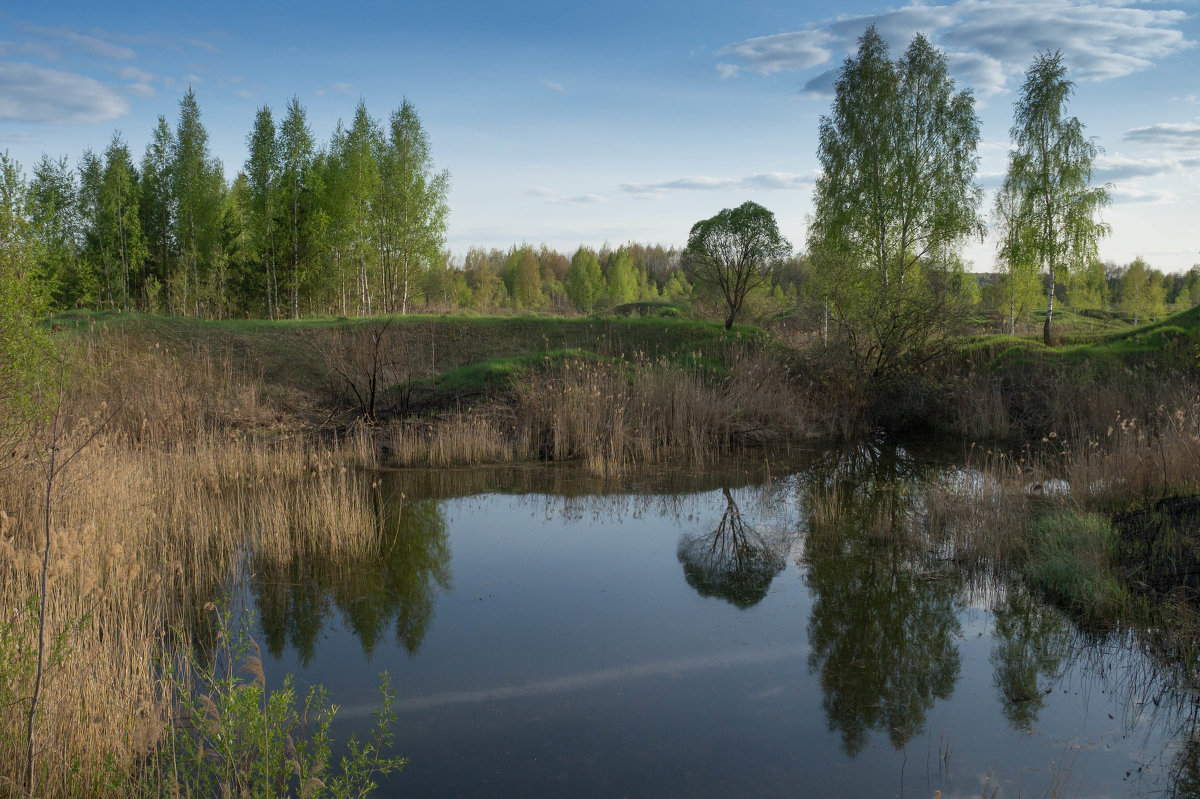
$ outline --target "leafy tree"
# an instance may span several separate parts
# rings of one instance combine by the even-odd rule
[[[817,266],[813,292],[826,304],[860,373],[875,380],[940,352],[932,343],[962,316],[947,276],[958,267],[957,250],[968,237],[983,234],[978,209],[982,194],[974,182],[980,126],[970,90],[955,91],[945,56],[918,33],[899,62],[890,61],[886,43],[872,25],[860,38],[857,54],[846,59],[837,81],[832,113],[821,118],[818,155],[823,170],[816,184],[815,211],[809,233],[809,248]]]
[[[146,284],[144,288],[149,310],[157,310],[159,294],[162,286],[168,283],[174,271],[175,248],[171,173],[174,136],[164,116],[160,115],[141,162],[139,214],[142,230],[147,242]]]
[[[1129,266],[1120,280],[1121,300],[1121,308],[1125,313],[1134,315],[1133,325],[1138,325],[1140,319],[1161,315],[1164,311],[1164,299],[1165,293],[1162,284],[1154,270],[1149,268],[1143,258],[1138,256]]]
[[[578,310],[586,313],[591,311],[605,290],[604,278],[595,254],[590,250],[581,246],[573,256],[566,274],[565,289],[568,297]]]
[[[1027,71],[1019,100],[1015,103],[1015,118],[1011,133],[1014,144],[1003,189],[1016,197],[1016,219],[1030,256],[1048,275],[1047,311],[1043,331],[1044,341],[1050,345],[1056,286],[1064,274],[1082,269],[1096,258],[1096,239],[1108,234],[1108,226],[1097,220],[1097,212],[1111,201],[1107,189],[1090,186],[1093,162],[1100,151],[1093,139],[1085,138],[1078,117],[1064,117],[1066,105],[1075,85],[1066,78],[1067,72],[1061,52],[1039,54]]]
[[[505,272],[511,275],[511,293],[517,308],[540,308],[546,300],[543,294],[539,263],[531,250],[523,248],[513,252],[506,261]]]
[[[714,217],[698,222],[692,227],[683,257],[700,283],[705,283],[719,291],[726,307],[725,328],[731,328],[749,293],[767,282],[777,265],[791,253],[791,244],[779,233],[773,213],[758,204],[748,201],[734,209],[724,209]]]
[[[82,227],[78,212],[78,187],[74,173],[66,158],[56,159],[44,155],[33,170],[33,178],[29,186],[27,205],[37,271],[43,278],[48,292],[59,305],[72,305],[81,295],[88,299],[93,298],[95,287],[83,279],[83,274],[77,269],[80,262],[80,232]]]
[[[105,162],[100,190],[99,203],[98,234],[104,241],[103,250],[111,255],[115,266],[119,266],[121,274],[121,304],[124,311],[130,311],[131,272],[140,285],[145,283],[142,270],[147,254],[147,247],[138,212],[139,204],[137,177],[128,148],[118,133],[114,134],[104,158]]]
[[[247,136],[248,155],[245,167],[247,182],[247,224],[253,252],[265,269],[267,316],[273,320],[278,315],[278,282],[276,274],[276,241],[278,224],[276,210],[281,167],[276,129],[270,108],[264,105],[256,114],[252,132]]]
[[[1007,310],[1009,334],[1015,335],[1017,318],[1027,315],[1041,298],[1042,286],[1036,263],[1030,258],[1030,250],[1023,238],[1026,232],[1020,221],[1018,196],[1011,186],[1004,186],[997,193],[995,205],[995,216],[1000,231],[999,255],[1002,266],[1003,307]]]
[[[219,221],[224,188],[220,164],[210,155],[207,132],[200,119],[200,110],[193,90],[189,89],[180,103],[180,114],[176,132],[171,171],[176,235],[184,260],[182,295],[186,307],[189,297],[196,317],[201,314],[202,278],[207,279],[220,231]]]
[[[1200,265],[1193,266],[1183,277],[1181,288],[1177,301],[1184,309],[1200,305]]]
[[[280,207],[286,215],[287,222],[282,231],[287,268],[292,318],[299,318],[299,294],[304,270],[302,256],[307,230],[303,225],[305,213],[306,192],[309,188],[314,154],[314,142],[306,117],[306,110],[294,95],[288,105],[285,117],[280,126],[277,145],[280,169],[279,180]]]
[[[336,136],[331,148],[336,152],[339,162],[338,177],[343,208],[342,218],[351,261],[358,264],[359,315],[371,315],[373,300],[368,264],[373,259],[372,226],[372,202],[378,196],[381,174],[373,144],[378,138],[378,124],[370,117],[364,102],[360,100],[350,129],[341,137]]]
[[[610,258],[608,269],[608,297],[610,305],[614,306],[637,301],[639,297],[639,283],[635,263],[631,254],[623,250]]]
[[[1081,309],[1103,308],[1108,300],[1108,286],[1105,276],[1104,265],[1098,260],[1093,260],[1082,270],[1067,274],[1067,300],[1071,307],[1073,316]]]
[[[406,98],[391,115],[388,138],[379,157],[382,174],[382,193],[379,211],[385,233],[381,238],[388,243],[383,249],[388,309],[406,313],[412,286],[422,272],[439,261],[445,240],[449,175],[448,171],[435,172],[427,135],[412,103]]]
[[[41,277],[36,271],[35,242],[26,207],[28,189],[20,166],[6,151],[0,154],[0,457],[7,455],[13,437],[19,433],[21,422],[37,412],[36,387],[46,361],[48,343],[37,322],[46,300]]]

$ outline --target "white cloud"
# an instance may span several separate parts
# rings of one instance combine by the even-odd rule
[[[739,65],[723,63],[717,63],[716,68],[719,73],[722,80],[725,80],[737,76],[741,69]]]
[[[716,51],[717,56],[734,56],[745,61],[749,69],[767,75],[781,71],[805,69],[828,62],[832,55],[830,47],[835,41],[834,35],[825,30],[804,30],[795,32],[759,37],[726,46]]]
[[[195,73],[189,73],[183,76],[183,80],[188,84],[193,85],[198,85],[203,83],[203,78],[199,75]]]
[[[1200,149],[1200,123],[1163,123],[1132,129],[1126,132],[1122,137],[1127,141],[1164,147],[1183,149]]]
[[[252,92],[245,90],[239,90],[235,92],[239,98],[246,99],[252,99],[254,95]]]
[[[525,196],[541,198],[545,199],[547,203],[551,204],[572,206],[607,203],[608,198],[595,194],[589,194],[570,196],[564,195],[552,189],[544,187],[535,187],[522,192]]]
[[[654,183],[629,183],[621,184],[621,190],[640,198],[660,198],[664,192],[679,191],[728,191],[749,190],[770,191],[803,189],[810,188],[814,182],[813,176],[779,172],[766,172],[735,179],[722,179],[703,176],[681,178],[673,180]]]
[[[26,31],[42,37],[63,42],[72,48],[84,54],[104,59],[119,60],[130,60],[136,57],[136,53],[132,49],[97,36],[81,34],[65,27],[45,27],[29,25],[23,26]]]
[[[546,79],[539,79],[539,83],[552,90],[559,93],[565,93],[565,89],[562,83]]]
[[[330,88],[337,94],[350,95],[355,94],[354,86],[349,83],[340,81],[332,83]]]
[[[924,32],[934,44],[947,51],[953,74],[984,97],[1007,90],[1009,82],[1021,75],[1037,52],[1063,50],[1074,79],[1097,81],[1122,76],[1148,68],[1155,60],[1195,46],[1179,28],[1188,17],[1184,11],[1089,0],[961,0],[945,5],[912,4],[875,15],[847,15],[813,25],[804,30],[745,40],[719,49],[715,55],[741,59],[750,70],[765,74],[826,66],[826,70],[805,84],[807,93],[829,93],[838,68],[833,53],[852,53],[863,30],[872,23],[896,50],[904,48],[915,32]]]
[[[73,73],[43,68],[26,63],[0,62],[0,119],[62,124],[90,123],[114,119],[129,112],[129,101],[112,88],[92,78]]]
[[[1200,156],[1183,158],[1132,158],[1117,155],[1113,156],[1102,156],[1096,159],[1092,176],[1098,181],[1118,181],[1138,178],[1155,177],[1188,169],[1200,168]]]
[[[1171,202],[1177,199],[1173,193],[1168,191],[1155,189],[1143,189],[1128,187],[1121,187],[1112,189],[1110,194],[1114,204],[1150,203]]]

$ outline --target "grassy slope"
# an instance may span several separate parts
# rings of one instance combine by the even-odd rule
[[[288,404],[319,406],[328,395],[326,365],[313,345],[327,330],[392,321],[391,330],[407,341],[412,379],[456,391],[482,387],[503,380],[547,356],[562,357],[566,352],[579,357],[668,359],[720,366],[738,345],[767,346],[768,336],[759,328],[738,325],[728,332],[718,323],[672,318],[576,318],[432,316],[412,315],[366,319],[316,318],[297,320],[228,320],[208,321],[137,314],[68,312],[55,316],[50,323],[59,334],[97,330],[117,332],[144,346],[159,344],[179,353],[197,349],[223,358],[227,353],[234,367],[260,375],[270,394]]]
[[[1022,336],[992,335],[965,339],[959,351],[976,363],[989,363],[995,368],[1031,362],[1073,366],[1090,365],[1096,368],[1140,366],[1194,367],[1198,364],[1196,347],[1200,342],[1200,305],[1135,328],[1122,327],[1115,330],[1108,324],[1098,325],[1089,333],[1078,331],[1064,337],[1064,343],[1047,348],[1037,336]]]

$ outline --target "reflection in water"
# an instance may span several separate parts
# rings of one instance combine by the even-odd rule
[[[990,657],[1003,715],[1016,731],[1030,733],[1043,707],[1049,687],[1044,685],[1058,678],[1060,666],[1073,648],[1072,628],[1066,618],[1058,611],[1037,601],[1023,588],[1014,584],[993,611],[995,644]]]
[[[684,535],[679,542],[677,556],[683,566],[686,582],[704,597],[721,597],[743,610],[755,605],[765,597],[773,579],[787,565],[780,544],[771,542],[752,524],[745,519],[728,488],[723,488],[725,510],[716,528],[702,536]]]
[[[956,639],[962,630],[955,610],[962,579],[953,573],[923,571],[920,558],[899,544],[889,543],[890,531],[910,518],[915,500],[915,470],[905,450],[870,445],[834,455],[808,472],[806,502],[811,523],[802,560],[813,599],[808,631],[811,648],[809,668],[820,673],[824,708],[830,728],[840,732],[845,751],[853,757],[863,750],[870,730],[884,731],[898,750],[922,730],[926,715],[936,700],[951,696],[961,668]],[[825,511],[813,506],[825,502]]]
[[[438,500],[376,501],[377,538],[361,555],[333,562],[323,558],[295,558],[285,564],[266,561],[255,563],[252,586],[269,652],[278,658],[289,643],[296,651],[305,666],[313,656],[326,614],[335,606],[369,655],[389,625],[393,626],[397,640],[411,656],[420,648],[433,614],[435,591],[450,589],[450,553],[446,526]]]

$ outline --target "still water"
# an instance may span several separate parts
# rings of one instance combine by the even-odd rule
[[[396,750],[411,759],[379,795],[621,797],[914,796],[1044,796],[1139,796],[1188,791],[1197,769],[1197,745],[1188,742],[1196,701],[1176,686],[1132,634],[1084,632],[1011,580],[965,572],[943,553],[896,544],[879,530],[921,516],[920,477],[950,465],[898,447],[871,446],[857,452],[817,454],[780,475],[755,464],[697,476],[668,472],[613,485],[552,468],[383,474],[376,503],[383,555],[349,563],[305,562],[281,569],[255,568],[243,594],[256,610],[266,672],[274,685],[290,672],[301,687],[321,682],[339,707],[334,736],[367,735],[378,700],[379,673],[389,671],[397,697]],[[816,507],[819,486],[847,487],[834,519]]]

